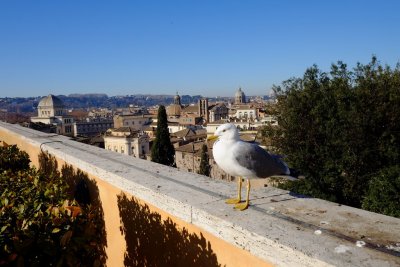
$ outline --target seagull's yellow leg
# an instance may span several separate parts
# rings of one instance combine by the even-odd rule
[[[238,210],[242,211],[248,208],[249,204],[249,200],[250,186],[250,181],[251,180],[247,179],[247,184],[246,199],[245,203],[237,204],[236,204],[234,208]]]
[[[238,194],[237,198],[228,199],[224,202],[226,203],[229,204],[236,204],[241,202],[241,193],[242,183],[242,179],[243,178],[239,177],[238,182]]]

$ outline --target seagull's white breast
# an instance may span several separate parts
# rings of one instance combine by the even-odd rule
[[[237,160],[236,161],[236,156],[241,153],[240,149],[238,145],[241,141],[231,141],[219,140],[214,143],[213,149],[213,153],[214,159],[220,168],[230,175],[234,176],[238,176],[247,178],[251,178],[256,177],[255,172],[251,170],[241,166]]]

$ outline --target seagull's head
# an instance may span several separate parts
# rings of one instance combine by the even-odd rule
[[[221,140],[238,140],[240,139],[238,131],[235,125],[231,123],[227,123],[218,127],[214,134],[214,136],[209,137],[208,140],[213,140],[218,138]]]

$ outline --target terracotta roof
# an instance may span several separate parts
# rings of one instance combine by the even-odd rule
[[[188,153],[195,153],[195,155],[200,155],[203,144],[206,144],[203,142],[193,142],[179,147],[174,149],[176,150],[175,151],[183,152]]]
[[[131,132],[131,128],[129,127],[120,127],[113,130],[115,132]]]
[[[217,109],[221,107],[226,107],[225,104],[221,103],[218,103],[214,105],[210,108],[209,109],[209,110],[213,110]]]
[[[181,137],[182,138],[187,136],[191,134],[189,133],[193,133],[190,135],[195,135],[196,133],[190,129],[186,128],[188,129],[185,129],[178,131],[172,134],[177,137]]]
[[[196,134],[197,135],[207,135],[207,129],[205,128],[201,128],[203,129],[198,129],[194,131]]]
[[[187,113],[198,113],[198,109],[199,109],[198,105],[193,105],[195,106],[187,106],[182,109],[182,112]]]

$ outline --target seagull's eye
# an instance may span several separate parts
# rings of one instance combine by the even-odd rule
[[[223,132],[227,131],[225,130],[224,128]]]

